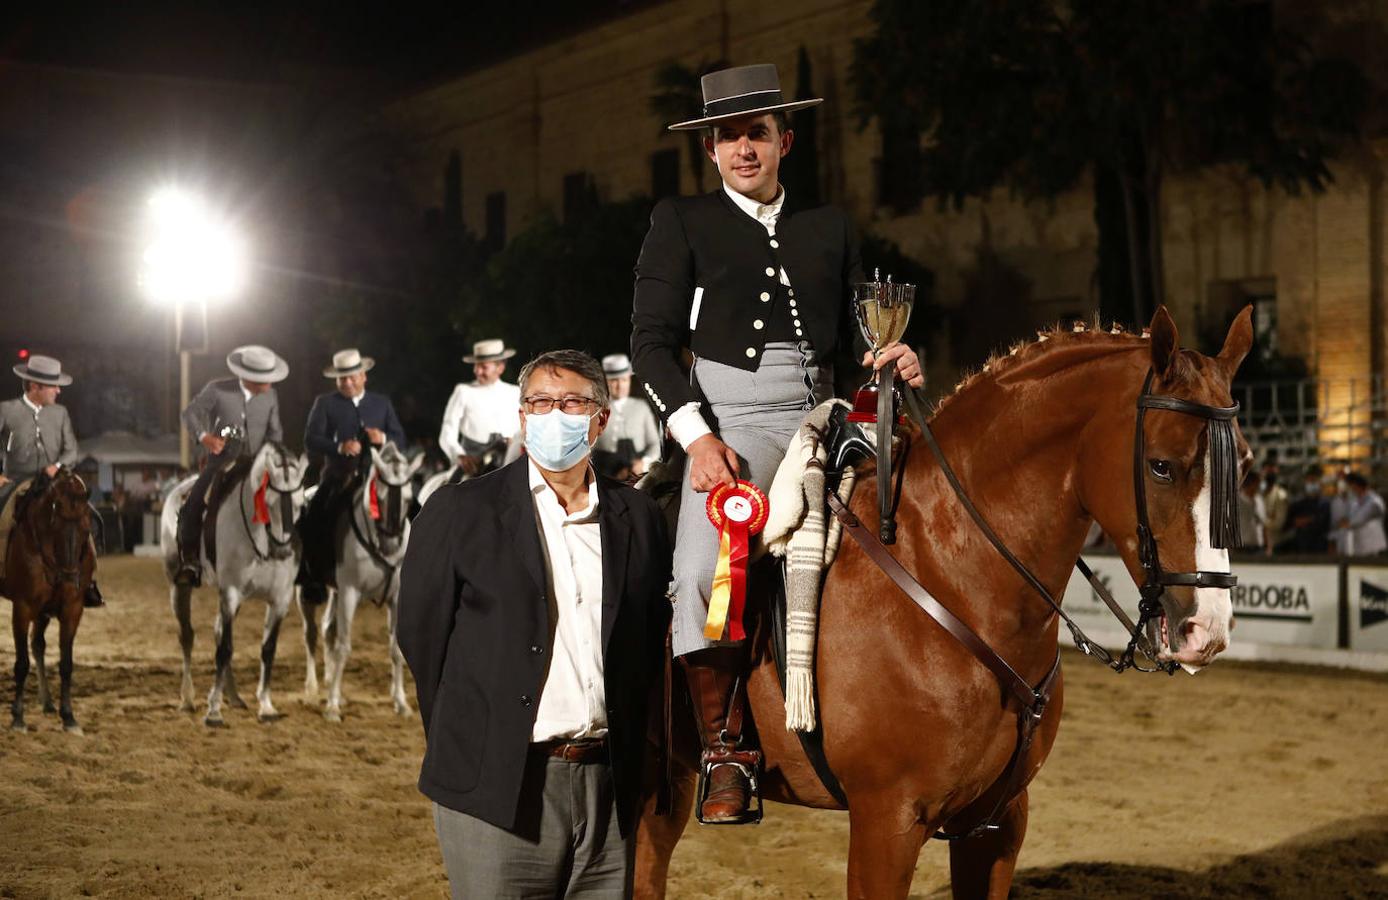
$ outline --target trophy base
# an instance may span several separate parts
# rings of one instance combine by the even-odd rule
[[[877,411],[878,407],[878,388],[876,384],[871,382],[862,386],[855,392],[851,409],[845,420],[851,423],[874,424],[878,421]],[[894,409],[901,409],[901,397],[894,387],[893,390]],[[905,415],[898,414],[896,418],[896,424],[905,425]]]

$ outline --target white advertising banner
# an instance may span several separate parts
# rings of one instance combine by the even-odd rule
[[[1350,648],[1359,651],[1388,651],[1388,567],[1350,566],[1347,571],[1348,609],[1350,620]]]
[[[1339,578],[1337,565],[1281,565],[1273,563],[1245,563],[1236,561],[1232,569],[1240,581],[1232,591],[1233,612],[1237,623],[1233,638],[1235,644],[1273,644],[1332,649],[1338,647],[1339,619]],[[1110,631],[1115,619],[1085,578],[1076,570],[1067,587],[1064,603],[1066,611],[1086,630],[1093,626]],[[1085,557],[1096,575],[1135,621],[1137,616],[1138,590],[1121,559],[1115,556]],[[1384,629],[1384,649],[1388,649],[1388,624]],[[1061,629],[1062,640],[1068,640],[1068,631]]]

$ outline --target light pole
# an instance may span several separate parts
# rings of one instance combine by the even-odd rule
[[[206,312],[208,304],[228,300],[244,288],[248,270],[245,244],[230,225],[211,213],[202,199],[173,187],[158,190],[148,201],[147,240],[140,260],[139,285],[150,301],[173,308],[176,345],[179,352],[179,410],[186,407],[190,399],[190,355],[207,351]],[[187,470],[192,463],[189,436],[180,421],[180,465]],[[187,328],[189,315],[196,317],[199,327]]]

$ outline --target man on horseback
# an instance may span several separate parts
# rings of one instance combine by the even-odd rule
[[[593,460],[599,473],[621,480],[629,481],[644,475],[651,465],[660,459],[662,447],[662,431],[649,406],[643,399],[631,397],[632,366],[627,354],[611,354],[601,359],[611,398],[611,415],[608,425],[594,445]]]
[[[475,342],[472,354],[463,357],[463,361],[473,365],[475,382],[456,385],[446,407],[439,436],[439,446],[450,462],[469,478],[500,466],[513,439],[520,429],[519,413],[520,401],[519,387],[501,380],[508,359],[517,352],[498,338]]]
[[[9,530],[12,520],[4,508],[15,493],[24,483],[41,476],[46,480],[55,477],[61,467],[71,468],[78,461],[78,448],[68,411],[56,401],[62,388],[72,383],[72,376],[62,372],[60,360],[46,356],[32,355],[27,362],[14,366],[13,370],[22,380],[24,394],[19,398],[0,403],[0,575],[3,575]],[[93,578],[84,597],[84,606],[103,607],[104,602]]]
[[[703,147],[721,175],[722,185],[709,195],[665,199],[657,205],[637,264],[633,315],[632,358],[645,390],[687,456],[673,562],[673,649],[687,673],[703,746],[707,796],[699,811],[703,822],[746,822],[751,788],[741,760],[749,758],[746,737],[728,726],[741,720],[740,682],[748,661],[745,642],[706,639],[704,631],[719,545],[719,532],[706,518],[704,493],[743,477],[766,491],[804,414],[832,394],[832,363],[842,335],[855,334],[851,306],[853,284],[863,280],[858,248],[847,215],[834,207],[804,208],[778,184],[779,163],[793,145],[785,114],[822,100],[783,101],[774,64],[720,70],[703,77],[704,117],[670,126],[672,130],[707,129]],[[894,365],[903,379],[916,386],[923,380],[915,353],[897,343],[879,355],[878,366]],[[681,364],[686,347],[693,354],[693,371]]]
[[[334,525],[341,510],[349,503],[358,477],[371,466],[370,447],[381,448],[389,441],[403,452],[407,440],[389,396],[366,391],[367,373],[374,365],[374,358],[362,356],[355,347],[334,353],[331,365],[322,370],[325,377],[335,379],[337,390],[317,396],[308,415],[304,441],[308,454],[322,459],[317,490],[300,520],[299,533],[304,545],[298,582],[303,586],[303,599],[310,603],[324,602],[336,562],[333,543]]]
[[[274,384],[287,378],[289,364],[268,348],[258,345],[247,345],[233,350],[227,357],[227,366],[235,377],[210,381],[182,412],[183,423],[205,449],[203,467],[179,514],[178,527],[179,568],[175,576],[175,583],[197,587],[201,582],[200,542],[208,492],[217,474],[244,455],[253,456],[266,441],[280,442],[284,439]]]

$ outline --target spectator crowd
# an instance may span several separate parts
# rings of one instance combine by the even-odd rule
[[[1347,468],[1329,473],[1317,463],[1306,467],[1299,483],[1291,488],[1282,482],[1277,462],[1269,462],[1247,474],[1238,499],[1242,549],[1246,552],[1262,552],[1268,554],[1333,554],[1339,556],[1371,556],[1388,552],[1388,541],[1385,537],[1385,501],[1362,474]]]

